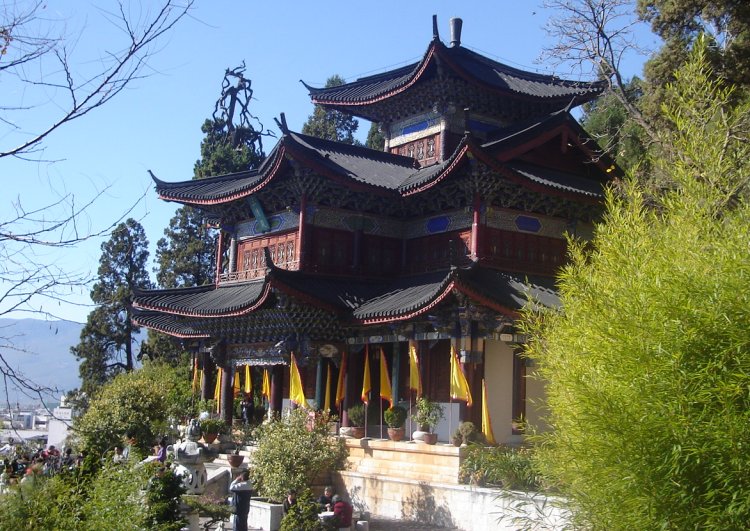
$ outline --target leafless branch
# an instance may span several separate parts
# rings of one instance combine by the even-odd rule
[[[0,45],[5,53],[0,56],[0,72],[13,77],[27,89],[51,87],[63,89],[67,95],[66,102],[56,102],[63,112],[40,131],[29,133],[30,137],[14,146],[0,149],[0,158],[31,153],[53,132],[65,124],[82,117],[91,111],[103,105],[122,91],[129,83],[145,76],[142,72],[158,41],[178,23],[191,10],[194,0],[166,0],[155,14],[143,24],[131,21],[128,12],[122,2],[118,2],[118,13],[105,13],[109,20],[126,35],[127,44],[119,51],[105,53],[100,71],[88,78],[78,79],[68,49],[62,37],[31,37],[26,34],[38,21],[44,5],[41,1],[34,2],[27,10],[21,13],[12,12],[15,2],[5,6],[4,19],[0,24]],[[23,109],[22,104],[11,107],[0,107],[6,114],[0,120],[20,131],[17,121],[6,115],[12,109]],[[54,75],[44,71],[41,64],[51,57],[58,66],[58,71]],[[27,75],[28,70],[41,72],[38,78],[32,78]],[[40,69],[27,68],[36,61]]]
[[[633,30],[640,22],[637,17],[634,0],[545,0],[544,7],[558,13],[547,22],[546,31],[555,40],[555,44],[543,51],[541,59],[556,65],[566,64],[583,74],[594,75],[609,82],[609,89],[624,106],[633,120],[641,126],[653,142],[657,140],[657,135],[628,94],[621,70],[622,59],[627,54],[632,52],[644,55],[648,52],[640,47],[635,40]]]

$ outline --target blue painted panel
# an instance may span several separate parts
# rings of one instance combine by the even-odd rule
[[[424,121],[413,124],[407,126],[402,129],[402,133],[404,135],[420,131],[426,129],[430,124],[429,119]]]
[[[520,215],[515,218],[515,224],[518,230],[529,232],[538,233],[541,229],[541,223],[539,219],[533,217]]]
[[[445,232],[450,225],[450,217],[446,216],[439,216],[431,219],[427,221],[426,227],[426,231],[431,234],[436,233]]]

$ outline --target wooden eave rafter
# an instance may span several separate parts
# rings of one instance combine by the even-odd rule
[[[533,149],[541,146],[558,136],[561,136],[561,142],[571,141],[582,151],[588,156],[592,163],[599,167],[603,172],[607,172],[613,163],[611,160],[601,160],[605,157],[597,153],[588,146],[581,139],[581,132],[585,133],[585,131],[576,131],[567,123],[561,123],[553,128],[526,141],[507,149],[499,149],[496,155],[498,161],[505,162],[512,160]],[[590,141],[596,144],[595,140],[589,137]]]
[[[520,316],[519,312],[502,305],[480,293],[459,280],[455,284],[455,289],[484,306],[514,319],[518,319]]]

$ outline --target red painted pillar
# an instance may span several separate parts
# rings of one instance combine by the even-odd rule
[[[478,193],[474,195],[473,204],[473,217],[471,235],[471,248],[470,250],[472,259],[477,259],[479,252],[480,231],[481,215],[481,200]]]
[[[304,270],[306,265],[305,263],[305,235],[306,231],[305,229],[306,221],[307,199],[306,194],[303,194],[300,201],[299,223],[297,239],[297,248],[296,259],[299,270]]]

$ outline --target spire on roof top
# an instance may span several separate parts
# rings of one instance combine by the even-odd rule
[[[439,33],[437,19],[437,15],[433,14],[432,18],[433,30],[433,40],[439,40]]]
[[[462,18],[454,17],[450,19],[451,38],[450,47],[459,47],[461,44]]]
[[[280,113],[280,119],[274,118],[275,121],[277,125],[284,135],[288,134],[289,132],[284,112]]]

